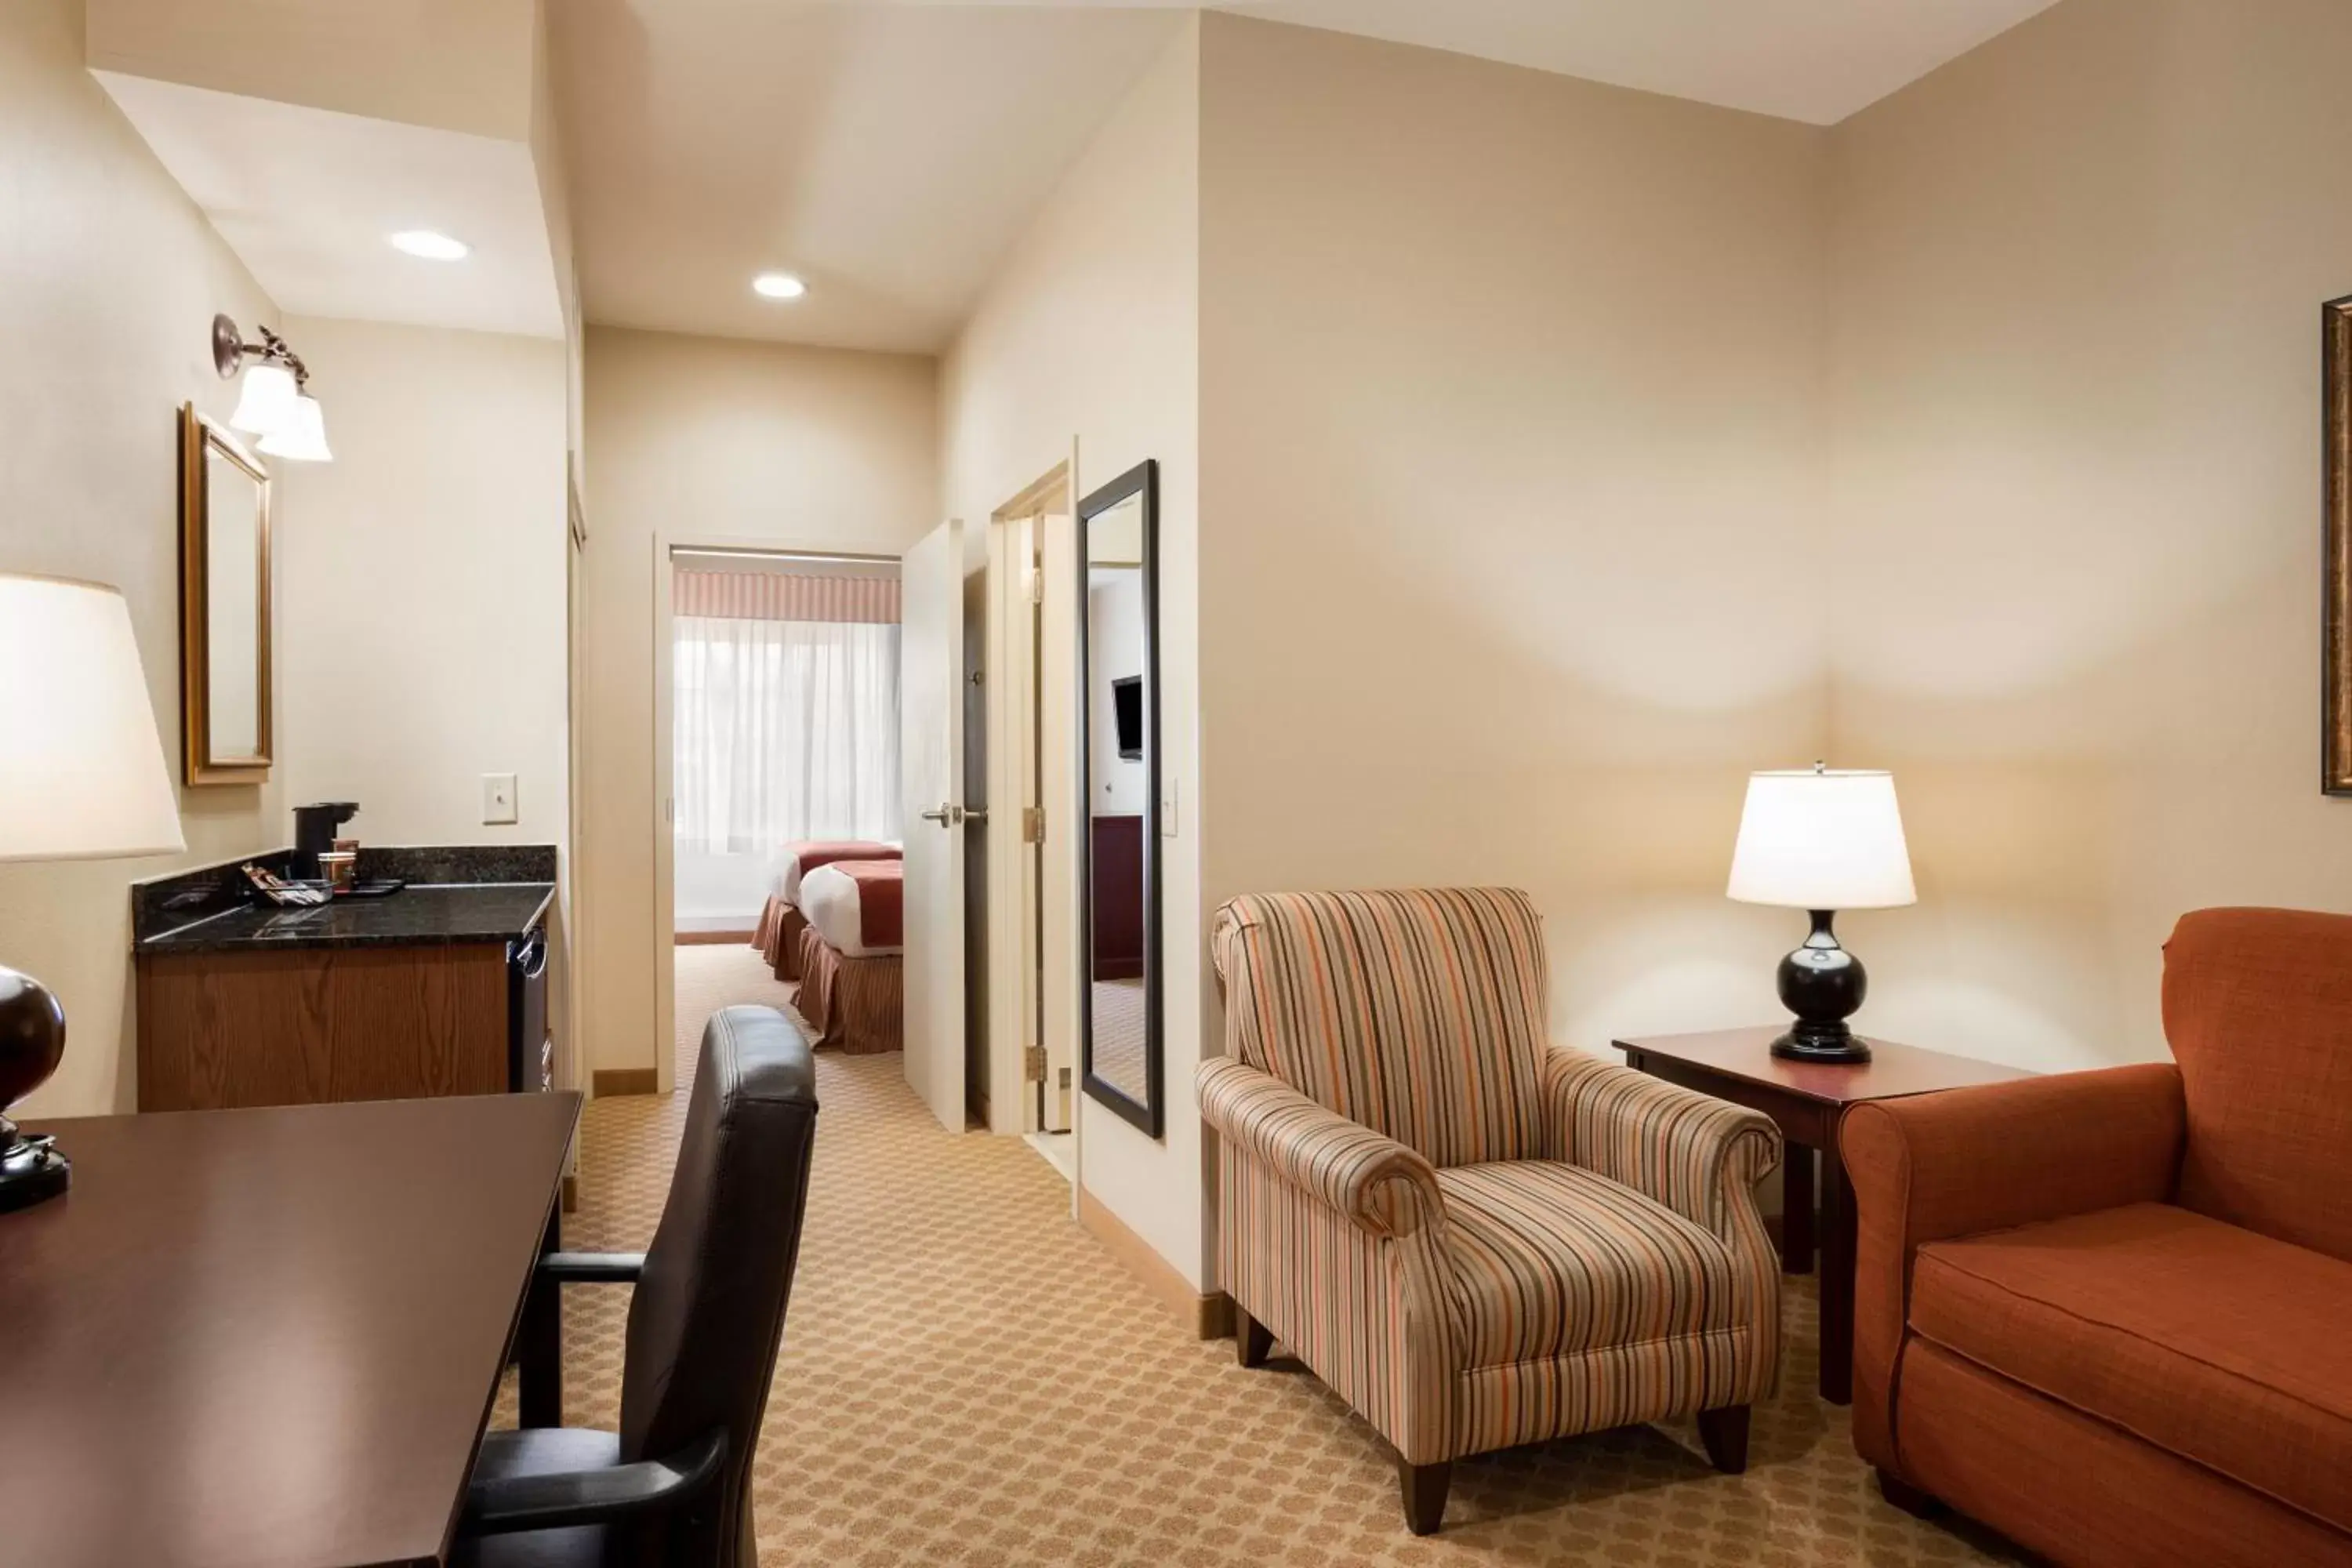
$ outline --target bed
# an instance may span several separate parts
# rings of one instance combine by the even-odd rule
[[[899,1050],[903,1044],[903,864],[896,859],[838,859],[807,872],[800,884],[798,907],[805,922],[798,936],[799,1010],[815,1035],[815,1044],[858,1055]]]
[[[803,881],[808,873],[834,864],[856,860],[897,860],[902,852],[898,845],[881,841],[803,841],[786,845],[774,889],[767,900],[751,944],[760,950],[780,981],[792,982],[800,980],[800,938],[808,922],[800,907]]]

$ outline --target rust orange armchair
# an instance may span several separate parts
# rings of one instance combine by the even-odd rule
[[[2260,910],[2212,910],[2184,917],[2166,948],[2163,1019],[2176,1060],[1857,1106],[1840,1134],[1858,1203],[1854,1440],[1890,1499],[1918,1512],[1948,1504],[2058,1563],[2099,1568],[2352,1565],[2352,917]]]

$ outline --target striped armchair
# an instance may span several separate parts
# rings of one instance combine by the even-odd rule
[[[1221,1263],[1243,1364],[1257,1365],[1276,1338],[1373,1426],[1395,1453],[1408,1525],[1419,1535],[1438,1528],[1454,1458],[1540,1440],[1695,1414],[1710,1459],[1727,1472],[1745,1468],[1748,1407],[1775,1386],[1780,1353],[1779,1261],[1753,1201],[1753,1187],[1780,1163],[1779,1131],[1761,1115],[1547,1043],[1545,970],[1538,920],[1526,894],[1503,889],[1249,895],[1224,905],[1213,925],[1213,960],[1224,987],[1228,1056],[1203,1063],[1197,1084],[1203,1118],[1219,1134]]]

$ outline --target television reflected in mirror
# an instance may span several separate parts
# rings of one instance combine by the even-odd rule
[[[1087,497],[1079,504],[1081,734],[1089,819],[1081,837],[1083,1087],[1087,1096],[1156,1139],[1164,1130],[1164,1107],[1158,803],[1160,795],[1156,463],[1147,461]]]

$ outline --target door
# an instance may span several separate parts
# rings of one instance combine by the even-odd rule
[[[950,520],[904,553],[902,560],[901,704],[902,832],[904,842],[904,1071],[908,1084],[945,1127],[960,1133],[966,1126],[963,744],[963,526]]]
[[[1039,855],[1048,826],[1037,789],[1036,658],[1039,576],[1035,557],[1040,519],[1019,517],[994,521],[990,531],[985,599],[989,656],[985,711],[990,797],[994,805],[986,830],[991,879],[987,905],[992,961],[988,1026],[992,1131],[1002,1134],[1066,1130],[1066,1121],[1055,1121],[1039,1101],[1048,1098],[1039,1017]]]
[[[1047,1059],[1049,1128],[1074,1129],[1076,1115],[1073,1089],[1078,1075],[1079,1006],[1083,985],[1078,962],[1083,937],[1078,846],[1090,820],[1078,721],[1079,678],[1077,660],[1081,603],[1076,528],[1071,515],[1056,514],[1041,519],[1038,544],[1042,576],[1036,721],[1039,737],[1039,793],[1049,826],[1040,858],[1040,1030]]]

